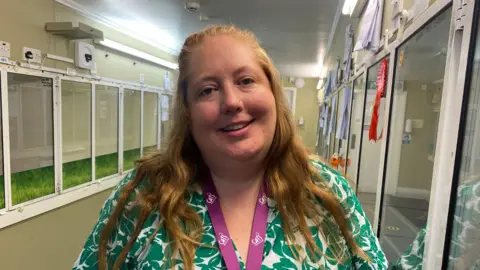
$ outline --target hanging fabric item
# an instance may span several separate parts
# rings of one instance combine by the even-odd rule
[[[332,86],[333,86],[335,90],[342,82],[341,81],[341,77],[339,73],[340,73],[341,68],[340,64],[340,60],[341,59],[337,58],[334,72],[332,76],[333,78],[332,82],[333,82]]]
[[[353,42],[353,31],[352,26],[351,24],[347,26],[345,33],[345,43],[343,61],[344,63],[349,62],[347,61],[351,58]],[[346,68],[346,72],[345,77],[348,77],[347,70],[349,70],[347,66]]]
[[[351,87],[347,84],[343,90],[343,94],[341,106],[339,113],[341,117],[340,125],[338,126],[336,134],[336,138],[343,140],[347,139],[350,116],[351,92]],[[352,54],[353,38],[354,34],[351,23],[346,29],[345,37],[346,41],[344,54],[345,72],[345,81],[348,82],[350,78],[351,64],[352,58]]]
[[[325,105],[321,106],[319,108],[319,132],[324,126],[324,121],[325,123],[324,114],[324,109]]]
[[[320,134],[322,129],[324,125],[323,113],[323,109],[324,105],[319,105],[318,125],[317,132],[316,141],[316,145],[314,146],[318,147]]]
[[[377,141],[382,138],[383,132],[382,128],[381,134],[379,138],[377,138],[377,130],[379,115],[379,110],[381,99],[386,95],[385,91],[387,79],[388,65],[388,61],[389,60],[385,59],[381,62],[380,67],[378,72],[376,85],[377,89],[376,97],[375,99],[371,121],[369,129],[369,140]]]
[[[354,41],[354,32],[351,24],[347,26],[345,36],[345,43],[344,60],[343,60],[345,64],[345,81],[348,82],[350,78],[351,69],[352,61],[353,39]]]
[[[365,10],[361,25],[358,39],[354,48],[354,51],[364,50],[377,51],[379,48],[380,43],[380,39],[381,23],[381,17],[380,0],[370,0]]]
[[[323,132],[324,136],[327,136],[328,132],[328,129],[329,125],[328,125],[330,110],[330,105],[327,103],[325,103],[323,118],[324,120],[324,128]]]
[[[336,127],[337,111],[336,113],[337,103],[337,95],[334,95],[332,99],[332,103],[330,117],[330,124],[328,132],[328,138],[330,138],[332,130],[333,131],[335,131]]]
[[[330,71],[327,73],[326,84],[325,82],[324,92],[324,96],[327,97],[333,90],[333,84],[332,71]]]
[[[338,113],[341,113],[341,120],[340,124],[337,129],[336,136],[336,138],[343,140],[346,140],[348,135],[349,122],[352,92],[350,85],[346,85],[343,92],[343,101],[341,104],[340,112]]]

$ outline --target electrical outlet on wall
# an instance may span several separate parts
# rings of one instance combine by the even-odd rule
[[[27,47],[23,47],[23,60],[32,63],[36,63],[41,64],[42,60],[41,51],[37,49]]]
[[[0,41],[0,57],[3,57],[10,58],[10,44],[8,42]]]

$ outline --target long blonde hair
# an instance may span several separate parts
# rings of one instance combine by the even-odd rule
[[[307,152],[295,131],[295,127],[283,95],[279,74],[270,58],[252,33],[232,26],[213,26],[191,35],[186,40],[179,56],[179,69],[178,90],[174,103],[172,128],[164,151],[153,156],[144,158],[137,162],[135,179],[127,183],[121,192],[114,210],[102,231],[99,244],[99,269],[107,269],[107,243],[131,195],[140,184],[144,187],[136,197],[136,223],[135,228],[128,242],[116,260],[113,269],[119,269],[136,240],[146,220],[153,211],[158,211],[163,219],[161,224],[167,233],[166,237],[173,243],[173,248],[164,252],[168,254],[179,253],[186,269],[193,269],[194,257],[203,232],[203,224],[195,210],[187,204],[185,197],[191,190],[196,175],[205,168],[200,152],[193,139],[189,129],[190,120],[186,98],[189,57],[194,49],[207,37],[222,35],[229,35],[251,46],[254,51],[263,70],[268,78],[275,100],[277,116],[276,128],[272,144],[265,160],[266,176],[269,194],[276,202],[282,220],[285,237],[292,244],[295,240],[294,231],[298,229],[305,239],[310,252],[316,256],[322,253],[315,243],[307,223],[307,217],[311,218],[320,229],[321,223],[318,206],[318,198],[333,216],[352,252],[367,259],[365,254],[357,245],[345,221],[344,213],[337,199],[326,185],[318,185],[313,179],[322,179],[310,165]]]

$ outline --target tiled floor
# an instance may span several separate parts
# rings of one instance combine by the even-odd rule
[[[425,226],[427,221],[428,207],[428,201],[417,199],[404,198],[387,195],[384,201],[383,213],[381,220],[380,242],[389,262],[395,262],[398,258],[412,242],[419,230]],[[358,196],[365,212],[372,224],[374,219],[375,199],[375,193],[359,193]]]

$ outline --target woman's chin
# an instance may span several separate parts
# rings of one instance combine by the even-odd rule
[[[238,148],[234,148],[232,149],[226,149],[226,153],[231,159],[241,161],[252,161],[257,159],[262,153],[261,149],[254,149],[250,148],[244,149]]]

